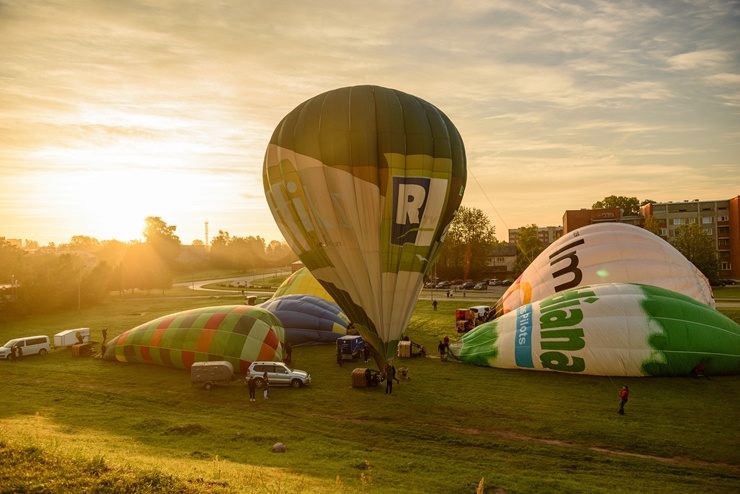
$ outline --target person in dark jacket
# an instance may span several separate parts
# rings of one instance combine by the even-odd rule
[[[256,381],[254,377],[251,373],[247,373],[247,385],[249,392],[250,401],[255,401],[256,389]]]
[[[395,380],[400,383],[400,381],[395,377],[396,373],[395,367],[390,363],[387,365],[386,378],[386,394],[392,394],[393,380]]]

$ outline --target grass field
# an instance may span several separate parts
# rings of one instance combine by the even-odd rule
[[[206,390],[190,385],[188,371],[155,366],[110,363],[93,358],[72,358],[68,349],[55,349],[46,357],[31,356],[18,363],[0,362],[0,492],[309,493],[470,493],[475,492],[612,493],[616,492],[723,493],[740,491],[739,409],[740,403],[740,376],[714,377],[710,381],[685,378],[613,378],[493,369],[441,361],[433,357],[398,360],[397,365],[409,366],[411,379],[395,385],[391,396],[379,388],[352,389],[350,376],[353,365],[336,366],[331,346],[294,348],[295,367],[311,372],[314,384],[302,389],[272,388],[270,399],[250,403],[242,381]],[[2,324],[0,341],[19,335],[52,334],[74,327],[91,327],[93,340],[101,341],[101,329],[107,326],[109,338],[155,317],[190,308],[243,302],[239,295],[211,295],[194,297],[192,291],[176,290],[163,296],[110,298],[103,306]],[[437,342],[447,333],[452,339],[454,311],[463,301],[441,299],[436,313],[423,300],[417,307],[407,332],[411,339],[425,345],[434,355]],[[618,415],[618,387],[625,382],[633,390],[624,416]],[[286,455],[270,452],[276,441],[287,445]],[[722,310],[738,321],[740,309]],[[475,305],[471,296],[464,303]]]

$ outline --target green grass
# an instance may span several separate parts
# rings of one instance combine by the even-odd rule
[[[389,397],[380,388],[352,389],[350,375],[353,366],[336,367],[331,346],[294,348],[295,366],[311,372],[314,384],[301,390],[272,388],[270,399],[250,403],[242,381],[206,390],[189,385],[189,372],[165,367],[111,363],[92,358],[72,358],[68,349],[57,349],[44,357],[31,356],[18,363],[0,362],[0,492],[323,493],[407,493],[411,492],[472,493],[484,478],[485,492],[612,493],[616,492],[735,493],[740,482],[740,454],[737,449],[740,376],[714,377],[709,381],[684,378],[611,378],[482,368],[428,358],[400,359],[396,364],[409,366],[411,379],[397,384]],[[52,334],[74,327],[91,327],[93,340],[100,341],[100,329],[107,326],[109,338],[146,321],[187,308],[238,303],[242,300],[218,295],[185,298],[153,296],[133,298],[112,298],[100,307],[2,324],[0,332],[2,342],[17,335]],[[418,304],[407,333],[433,353],[443,335],[453,336],[454,308],[465,305],[459,298],[441,301],[435,313],[428,302]],[[617,415],[617,388],[626,382],[632,390],[626,416]],[[271,446],[278,441],[287,445],[287,454],[271,453]]]

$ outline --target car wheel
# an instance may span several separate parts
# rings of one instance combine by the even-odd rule
[[[261,378],[256,378],[255,381],[255,385],[257,389],[262,389],[264,386],[264,380]]]
[[[47,351],[46,349],[42,348],[43,349],[39,350],[38,354],[42,356],[45,355],[46,355]]]
[[[291,386],[294,388],[301,388],[303,385],[302,381],[299,379],[293,379],[291,382]]]
[[[211,382],[206,381],[203,385],[203,388],[206,390],[210,390],[212,387],[213,386]]]

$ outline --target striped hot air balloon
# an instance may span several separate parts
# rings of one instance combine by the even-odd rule
[[[258,360],[282,361],[282,344],[284,340],[284,329],[276,316],[262,308],[243,305],[200,308],[167,315],[128,330],[108,343],[103,359],[123,362],[146,363],[189,369],[194,362],[224,360],[230,362],[237,372],[246,372],[251,362]]]
[[[336,89],[316,96],[299,105],[279,123],[270,140],[264,160],[264,187],[269,206],[284,237],[306,266],[356,326],[363,338],[372,344],[376,361],[381,367],[396,354],[396,346],[409,321],[424,279],[437,256],[446,231],[462,199],[466,180],[465,150],[460,134],[447,116],[435,106],[419,98],[397,90],[367,85]]]

